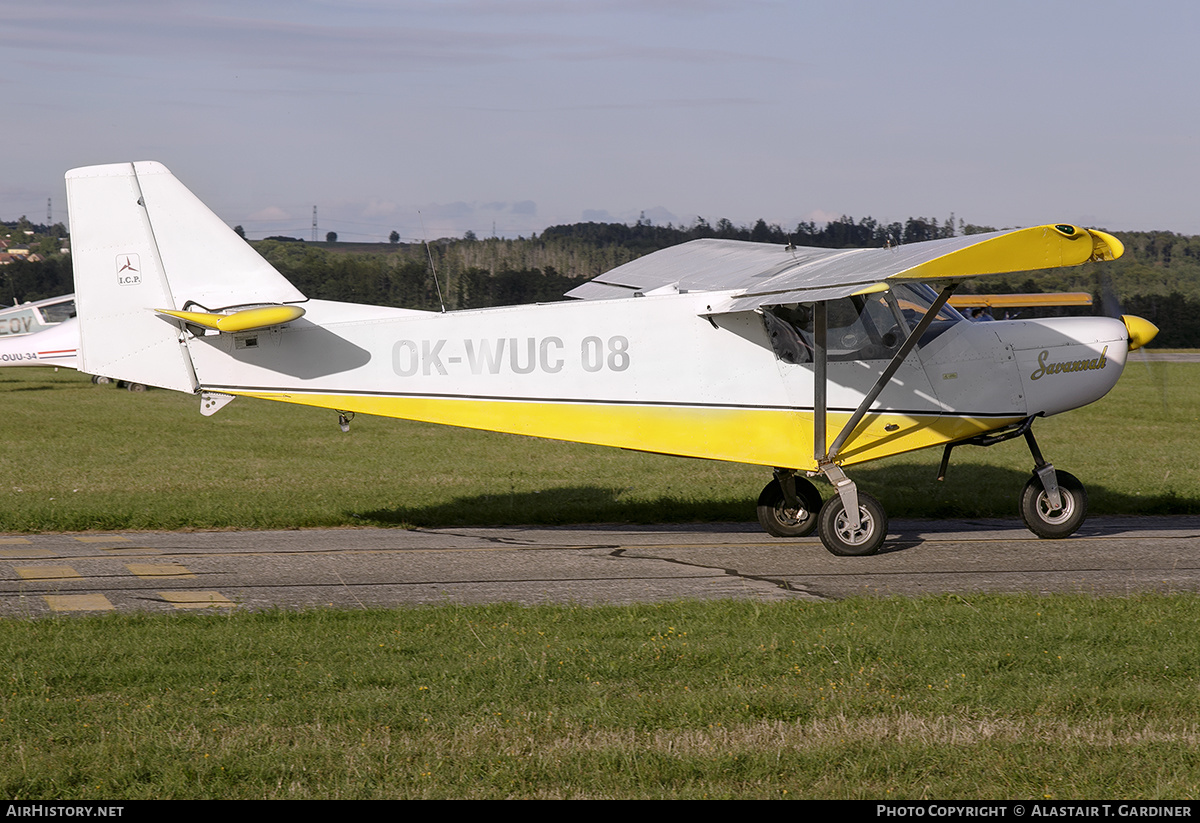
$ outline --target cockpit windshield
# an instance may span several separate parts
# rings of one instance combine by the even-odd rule
[[[827,347],[829,361],[890,359],[935,300],[938,293],[925,284],[899,284],[882,293],[858,295],[827,302]],[[795,364],[812,362],[813,340],[813,304],[797,303],[764,308],[763,317],[774,350],[781,361]],[[917,345],[923,346],[965,318],[949,305],[944,305]]]

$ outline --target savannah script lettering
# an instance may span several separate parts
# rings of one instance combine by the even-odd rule
[[[1046,363],[1050,351],[1044,349],[1038,356],[1039,367],[1030,376],[1030,380],[1039,380],[1043,375],[1103,369],[1107,364],[1106,353],[1108,348],[1106,345],[1098,357],[1093,359],[1054,363]]]

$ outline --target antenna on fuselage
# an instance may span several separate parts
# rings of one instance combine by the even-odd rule
[[[419,220],[422,228],[423,239],[434,280],[437,291],[442,312],[445,313],[446,309],[440,288],[436,273],[436,269],[428,242],[422,214],[418,209]]]

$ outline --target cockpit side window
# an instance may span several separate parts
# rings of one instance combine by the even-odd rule
[[[770,340],[778,359],[786,363],[799,364],[812,362],[813,328],[811,306],[803,304],[787,306],[774,306],[764,310],[763,317]]]
[[[41,306],[40,311],[46,323],[54,324],[62,322],[76,315],[75,302],[73,299],[65,301]]]
[[[894,287],[890,292],[853,296],[827,302],[827,353],[829,361],[890,359],[937,296],[932,289],[922,284],[902,284]],[[764,323],[776,355],[781,361],[795,364],[813,362],[813,305],[803,303],[766,307],[763,312]],[[953,308],[944,306],[918,344],[923,346],[964,318]]]

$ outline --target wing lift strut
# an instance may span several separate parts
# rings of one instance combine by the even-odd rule
[[[816,303],[814,314],[814,359],[815,365],[814,418],[814,456],[819,469],[837,490],[845,509],[848,528],[857,530],[861,524],[857,488],[837,463],[840,451],[893,376],[930,326],[957,286],[955,282],[944,288],[906,338],[832,443],[826,449],[827,391],[827,302]]]
[[[814,458],[818,468],[810,474],[823,474],[837,492],[840,506],[832,508],[833,499],[820,508],[820,537],[831,553],[842,555],[871,555],[877,550],[886,534],[886,514],[875,500],[868,495],[860,496],[856,485],[845,473],[839,464],[840,453],[868,412],[945,305],[958,284],[950,283],[944,287],[895,352],[888,364],[831,443],[827,440],[828,393],[828,301],[814,301],[813,317],[814,409],[813,440]],[[782,497],[777,507],[784,515],[809,509],[798,488],[794,470],[776,468],[774,476]],[[763,520],[764,502],[769,515],[771,500],[765,494],[760,499],[760,519],[769,532],[781,537],[792,533],[771,528],[770,518]],[[802,535],[817,525],[814,520],[805,531],[794,532]]]

